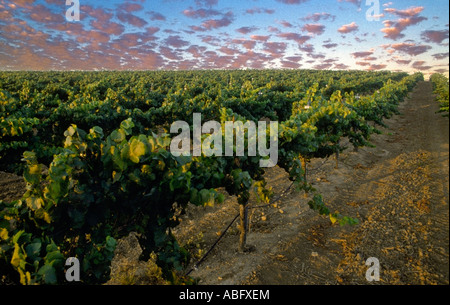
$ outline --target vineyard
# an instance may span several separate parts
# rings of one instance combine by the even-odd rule
[[[308,180],[308,164],[313,160],[337,156],[350,148],[371,147],[371,135],[382,133],[379,128],[386,127],[385,120],[398,113],[398,106],[423,77],[420,73],[409,75],[405,73],[349,71],[267,70],[259,71],[107,72],[0,72],[0,171],[22,174],[27,185],[21,200],[9,202],[0,201],[0,271],[2,283],[43,284],[64,283],[64,265],[67,258],[76,256],[80,260],[83,283],[94,284],[106,282],[110,276],[110,266],[118,240],[134,232],[143,251],[141,260],[155,259],[163,278],[172,283],[191,282],[181,271],[192,262],[188,251],[180,246],[173,233],[188,205],[204,206],[221,204],[225,194],[236,197],[240,212],[240,251],[247,251],[249,199],[255,195],[261,204],[272,203],[274,190],[264,180],[266,169],[260,166],[260,161],[267,160],[267,154],[249,154],[250,138],[246,130],[243,155],[225,156],[194,155],[174,156],[169,148],[174,135],[169,128],[176,121],[186,121],[193,132],[194,113],[200,113],[203,121],[216,120],[224,128],[225,122],[270,121],[278,122],[278,167],[285,171],[295,190],[310,195],[309,207],[333,223],[352,225],[359,223],[353,215],[344,215],[326,205],[327,199]],[[448,109],[448,81],[436,76],[432,78],[443,110]]]
[[[444,113],[444,116],[449,116],[449,83],[448,79],[443,75],[441,74],[433,74],[430,78],[431,83],[432,81],[433,87],[433,92],[436,94],[437,98],[438,103],[439,101],[440,107],[440,113]]]

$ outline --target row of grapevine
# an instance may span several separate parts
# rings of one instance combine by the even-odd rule
[[[433,91],[436,96],[437,101],[440,103],[440,113],[444,113],[444,116],[449,116],[449,79],[442,74],[436,73],[430,77],[430,81],[432,82],[433,87]]]
[[[224,197],[216,189],[223,187],[231,195],[236,195],[244,215],[251,192],[255,191],[263,201],[268,201],[271,193],[266,187],[260,162],[265,156],[248,154],[248,134],[245,138],[245,155],[236,157],[192,156],[175,157],[169,150],[172,135],[166,134],[170,124],[177,120],[185,120],[192,126],[192,114],[199,111],[205,120],[217,120],[223,127],[226,121],[257,121],[264,117],[279,121],[279,166],[287,171],[299,189],[312,192],[311,208],[344,224],[353,224],[357,220],[329,211],[322,198],[304,178],[305,163],[312,158],[323,158],[344,150],[341,139],[347,136],[354,147],[370,145],[370,135],[377,131],[376,124],[383,124],[383,119],[395,113],[397,105],[423,76],[419,74],[408,76],[403,74],[355,72],[356,76],[350,80],[351,74],[330,71],[300,83],[299,79],[314,72],[264,71],[206,71],[202,72],[129,73],[101,73],[97,82],[82,73],[40,74],[45,80],[33,80],[34,74],[19,87],[12,79],[22,76],[9,74],[2,81],[1,104],[0,164],[22,169],[28,190],[20,201],[8,203],[0,201],[0,271],[9,281],[26,284],[64,282],[64,262],[67,257],[77,257],[82,263],[83,282],[100,283],[107,280],[116,240],[137,231],[145,260],[154,252],[167,280],[178,281],[173,270],[179,270],[190,261],[188,253],[180,247],[170,230],[178,224],[178,214],[189,204],[208,205],[223,201]],[[241,224],[241,250],[245,248],[246,224]],[[22,166],[14,160],[19,152],[23,155]],[[344,78],[346,82],[333,78],[333,73]],[[56,80],[64,85],[58,88]],[[288,77],[295,77],[297,83]]]

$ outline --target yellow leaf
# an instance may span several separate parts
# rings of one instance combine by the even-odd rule
[[[41,170],[40,165],[38,164],[36,164],[29,167],[29,173],[34,175],[39,174],[40,174]]]
[[[18,268],[20,264],[21,259],[19,251],[20,250],[20,246],[16,243],[15,244],[13,255],[11,261],[11,265],[16,268]]]
[[[0,239],[7,240],[9,238],[7,229],[3,228],[1,228],[0,231]]]
[[[37,210],[41,208],[44,203],[42,199],[40,198],[32,197],[28,197],[27,199],[26,197],[26,202],[28,207],[29,207],[33,210]]]
[[[329,214],[329,217],[332,223],[332,224],[336,223],[337,219],[338,220],[333,214]]]

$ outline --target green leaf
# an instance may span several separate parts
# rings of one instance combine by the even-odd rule
[[[130,135],[131,133],[132,128],[135,126],[131,118],[127,118],[129,119],[122,121],[120,125],[121,130],[123,130],[126,135]]]
[[[104,136],[103,129],[100,127],[96,126],[90,129],[90,131],[91,134],[96,134],[100,137],[102,138]]]
[[[57,282],[56,270],[55,269],[52,265],[46,264],[40,268],[38,272],[38,275],[42,276],[44,283],[49,284],[56,284]]]
[[[39,239],[35,239],[34,242],[26,246],[25,249],[26,252],[28,257],[32,258],[34,260],[38,258],[40,253],[42,244]]]
[[[126,139],[126,135],[124,131],[120,129],[113,131],[110,136],[111,140],[112,140],[117,143],[120,143]]]

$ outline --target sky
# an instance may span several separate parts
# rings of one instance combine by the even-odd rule
[[[449,75],[449,2],[445,0],[396,0],[390,1],[374,0],[121,0],[47,0],[0,0],[0,70],[180,70],[203,69],[275,69],[384,70],[412,72],[419,71],[427,75],[437,72]]]

